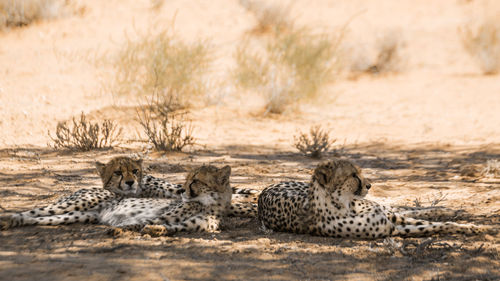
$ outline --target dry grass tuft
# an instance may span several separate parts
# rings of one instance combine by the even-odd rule
[[[472,56],[482,69],[483,73],[489,75],[498,73],[500,70],[500,20],[496,17],[490,17],[481,23],[475,28],[468,26],[461,29],[462,41],[464,46],[468,53]]]
[[[376,40],[373,49],[374,50],[373,55],[360,54],[359,57],[354,58],[350,69],[355,73],[384,74],[382,73],[393,73],[401,71],[403,63],[403,58],[402,51],[404,44],[401,34],[394,31],[385,33]]]
[[[486,164],[486,165],[482,171],[482,175],[489,177],[495,178],[500,177],[500,161],[496,160],[488,160]]]
[[[130,94],[138,96],[162,96],[166,99],[175,99],[176,103],[185,107],[191,106],[196,99],[203,96],[208,88],[204,80],[212,61],[212,57],[209,51],[209,44],[202,40],[192,43],[187,43],[177,38],[168,31],[162,31],[156,36],[149,34],[134,41],[128,40],[115,61],[116,74],[113,85],[114,91],[119,94]]]
[[[255,17],[257,21],[255,26],[252,28],[251,33],[257,35],[267,34],[272,33],[278,33],[283,32],[292,28],[293,23],[290,19],[290,15],[291,5],[285,7],[264,1],[250,0],[239,0],[240,4],[248,11],[252,13]]]
[[[151,10],[156,11],[154,12],[159,12],[162,8],[164,5],[165,0],[150,0],[150,6]]]
[[[290,104],[300,100],[315,98],[325,84],[332,80],[337,60],[337,49],[340,38],[325,34],[314,34],[309,28],[297,28],[283,32],[277,32],[266,38],[265,45],[261,51],[252,51],[248,41],[243,42],[234,55],[237,65],[233,72],[237,85],[252,91],[263,93],[266,100],[265,114],[270,113],[282,114]]]
[[[315,158],[321,158],[323,154],[327,152],[331,145],[337,140],[331,140],[329,136],[329,132],[322,130],[320,126],[314,126],[310,128],[309,135],[301,132],[299,136],[294,136],[294,146],[303,154],[310,157]]]
[[[72,126],[66,122],[59,122],[56,129],[55,137],[52,137],[49,131],[49,136],[53,142],[52,146],[56,149],[65,149],[83,151],[87,151],[95,149],[108,148],[112,148],[114,145],[119,143],[119,139],[122,133],[122,129],[117,127],[111,120],[104,120],[101,124],[88,121],[84,113],[82,113],[79,119],[73,118],[72,121]]]
[[[436,194],[435,193],[432,197],[428,197],[427,200],[429,204],[430,207],[434,207],[438,205],[440,203],[446,200],[447,195],[442,193],[441,191]],[[415,207],[423,207],[424,204],[420,198],[415,198],[414,201]]]
[[[52,19],[60,15],[65,5],[65,2],[61,0],[0,0],[0,31],[4,28],[26,26],[36,21]]]
[[[148,106],[137,111],[139,122],[143,129],[149,141],[157,151],[182,151],[183,147],[194,145],[196,140],[193,136],[193,129],[190,123],[187,122],[185,118],[186,112],[182,112],[171,110],[177,106],[175,104],[171,104],[172,100],[167,101],[160,98],[150,101]]]
[[[403,239],[394,237],[388,237],[383,240],[382,243],[378,242],[374,242],[370,243],[369,251],[381,254],[388,254],[392,256],[396,256],[399,255],[408,257],[412,259],[440,259],[454,253],[466,254],[472,256],[476,256],[484,254],[484,250],[483,245],[473,248],[467,248],[461,243],[453,243],[451,244],[442,240],[439,240],[434,237],[428,238],[407,238]]]
[[[403,42],[400,36],[395,33],[389,33],[379,39],[376,44],[377,55],[375,63],[367,70],[372,73],[395,72],[399,71],[400,69],[402,59],[401,58],[401,49]]]

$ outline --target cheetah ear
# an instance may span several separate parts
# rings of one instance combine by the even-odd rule
[[[219,176],[217,180],[220,185],[224,185],[228,183],[230,178],[231,172],[231,167],[228,165],[227,165],[220,169],[219,170]]]
[[[314,179],[322,186],[326,186],[331,180],[333,175],[332,170],[327,167],[323,166],[320,166],[316,168],[314,172]]]
[[[95,164],[97,170],[99,174],[99,175],[103,176],[104,175],[105,165],[105,164],[98,161],[96,161]]]

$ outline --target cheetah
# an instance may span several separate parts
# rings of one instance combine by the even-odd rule
[[[134,159],[124,156],[119,156],[111,159],[107,164],[96,162],[96,167],[103,184],[103,188],[82,189],[45,207],[37,208],[27,211],[0,217],[0,229],[4,230],[13,227],[27,225],[52,225],[67,224],[79,222],[84,223],[93,223],[97,222],[96,216],[87,214],[93,214],[108,206],[111,201],[122,200],[126,198],[148,198],[181,199],[184,192],[181,184],[172,184],[164,180],[149,175],[143,176],[142,159]],[[228,216],[256,216],[257,208],[253,201],[256,196],[256,191],[247,189],[232,189],[236,200],[247,199],[251,202],[236,202],[230,206]]]
[[[472,234],[491,231],[492,227],[469,224],[460,224],[452,222],[433,222],[415,218],[421,216],[449,215],[452,211],[442,208],[410,209],[386,207],[364,198],[371,187],[370,181],[364,178],[359,167],[347,160],[336,158],[321,164],[314,170],[310,184],[292,183],[281,183],[268,187],[262,191],[258,199],[258,217],[264,227],[277,231],[309,234],[342,238],[346,237],[372,239],[393,236],[425,236],[433,234],[448,234],[457,233]]]
[[[218,168],[210,165],[199,167],[187,175],[181,200],[129,198],[119,202],[101,212],[100,216],[101,222],[114,227],[130,230],[138,231],[155,236],[172,234],[181,231],[190,231],[195,232],[199,231],[214,232],[220,230],[220,225],[230,206],[232,190],[229,181],[231,170],[229,166]]]

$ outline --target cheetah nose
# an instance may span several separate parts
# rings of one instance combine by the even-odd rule
[[[371,188],[371,184],[369,182],[367,185],[366,183],[366,188],[369,189]]]
[[[128,186],[132,186],[134,183],[134,181],[127,181],[125,182]]]

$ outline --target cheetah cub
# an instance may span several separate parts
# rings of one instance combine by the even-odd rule
[[[129,157],[120,156],[112,158],[106,165],[97,161],[96,166],[103,184],[103,188],[82,189],[47,206],[15,214],[0,216],[0,229],[4,230],[12,227],[28,225],[55,225],[75,223],[95,223],[99,221],[97,214],[114,202],[128,198],[149,198],[180,199],[184,191],[182,185],[172,184],[164,180],[149,175],[143,176],[142,159],[133,159]],[[240,202],[235,202],[229,209],[228,215],[239,216],[252,216],[256,214],[256,207],[254,203]],[[256,191],[244,189],[234,189],[236,200],[246,199],[254,197]]]
[[[190,172],[187,176],[181,200],[149,199],[141,199],[133,198],[125,199],[101,212],[101,222],[116,227],[143,232],[155,236],[172,234],[181,231],[202,231],[213,232],[219,230],[220,223],[230,207],[232,190],[229,181],[231,169],[228,165],[220,169],[210,165],[200,167]]]
[[[452,222],[434,222],[412,218],[420,216],[447,214],[449,210],[436,208],[419,210],[412,209],[408,210],[386,207],[364,198],[371,186],[370,182],[362,176],[361,170],[349,161],[341,159],[335,159],[319,165],[314,171],[310,185],[302,185],[283,183],[271,186],[263,190],[258,199],[258,217],[265,227],[278,231],[313,234],[332,237],[375,238],[393,236],[424,236],[434,234],[441,234],[460,233],[471,234],[493,230],[489,227],[470,224],[460,224]]]

